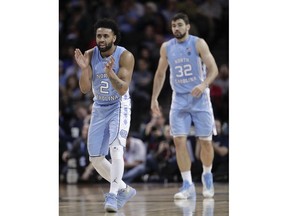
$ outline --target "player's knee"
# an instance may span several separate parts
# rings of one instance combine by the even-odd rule
[[[174,138],[173,136],[174,143],[177,150],[180,151],[182,150],[186,151],[186,149],[187,137],[185,136],[175,136]]]
[[[117,139],[110,145],[110,154],[112,159],[123,159],[123,155],[124,151],[123,150],[123,145],[122,147]]]
[[[104,158],[104,156],[100,156],[94,157],[96,156],[91,157],[90,155],[89,159],[95,169],[99,168],[97,167],[101,165]]]
[[[201,145],[201,148],[206,151],[213,151],[212,138],[212,134],[210,138],[210,136],[206,137],[202,137],[200,138],[199,136],[199,141]]]
[[[207,141],[208,144],[210,142],[211,144],[212,138],[212,134],[209,136],[201,136],[200,135],[199,140],[203,141]]]

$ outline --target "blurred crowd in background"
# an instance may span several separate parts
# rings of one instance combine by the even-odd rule
[[[132,102],[132,111],[130,132],[124,156],[125,162],[125,170],[123,178],[124,182],[176,182],[181,179],[176,160],[175,150],[172,138],[169,133],[169,114],[172,91],[167,77],[158,100],[162,110],[162,116],[156,118],[151,116],[150,109],[150,103],[154,75],[158,63],[160,46],[164,42],[172,38],[170,23],[172,16],[178,12],[185,12],[189,17],[191,26],[190,33],[206,40],[215,59],[219,70],[219,75],[210,86],[210,92],[218,135],[213,137],[213,144],[215,152],[213,167],[214,181],[229,181],[229,46],[229,7],[228,0],[161,0],[157,1],[115,0],[60,0],[59,5],[59,181],[67,183],[95,182],[104,181],[89,162],[89,158],[86,145],[93,96],[91,92],[85,95],[80,92],[78,81],[81,72],[74,59],[74,51],[77,47],[83,52],[95,46],[95,40],[94,23],[100,18],[112,18],[118,23],[121,33],[121,39],[119,45],[123,46],[135,55],[135,66],[131,84],[129,89]],[[191,170],[193,181],[200,181],[202,171],[202,167],[199,156],[200,147],[194,135],[193,126],[187,144],[193,162]]]

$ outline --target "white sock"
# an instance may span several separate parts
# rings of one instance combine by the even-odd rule
[[[211,165],[207,167],[203,165],[202,168],[203,166],[203,171],[204,175],[206,173],[211,173],[212,169],[212,163]]]
[[[191,171],[184,171],[186,172],[181,172],[181,174],[183,181],[188,181],[190,185],[191,183],[192,185],[192,178]]]
[[[100,175],[109,182],[111,182],[111,176],[110,171],[111,173],[111,163],[103,156],[101,157],[90,157],[90,160],[93,166]],[[119,184],[119,189],[121,189],[126,188],[126,184],[121,180]]]
[[[122,180],[122,178],[124,171],[124,160],[122,159],[112,159],[111,174],[111,180],[110,189],[110,193],[113,193],[117,195],[117,193],[120,188],[120,184]]]
[[[121,183],[124,171],[124,162],[123,155],[124,153],[123,146],[119,145],[118,140],[116,140],[110,147],[110,153],[112,161],[110,172],[111,180],[110,189],[110,193],[113,193],[117,195],[119,189],[121,189],[120,187],[120,183]]]

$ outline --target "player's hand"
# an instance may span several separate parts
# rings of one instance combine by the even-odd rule
[[[193,97],[197,97],[197,98],[201,96],[204,91],[206,87],[205,83],[202,83],[200,84],[195,87],[194,88],[191,93]]]
[[[153,100],[152,99],[151,104],[152,115],[156,117],[157,116],[161,116],[161,112],[159,108],[159,104],[157,100]]]
[[[105,63],[105,68],[104,69],[107,74],[111,73],[112,71],[113,73],[113,66],[115,61],[112,55],[106,64]]]
[[[85,51],[84,56],[81,51],[77,48],[76,50],[75,48],[74,55],[75,59],[77,63],[81,69],[86,69],[89,65],[89,58],[87,53]]]

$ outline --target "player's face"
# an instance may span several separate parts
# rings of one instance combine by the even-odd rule
[[[172,32],[175,37],[175,38],[180,39],[184,38],[188,33],[189,31],[190,25],[188,24],[187,26],[184,21],[185,20],[179,19],[175,21],[172,21],[171,25],[172,27]]]
[[[109,50],[113,45],[116,39],[116,37],[111,29],[103,28],[98,28],[96,32],[96,39],[97,47],[99,48],[100,52],[105,52]]]

